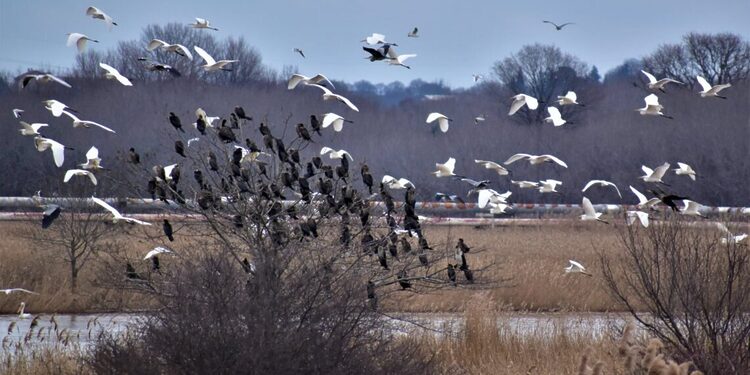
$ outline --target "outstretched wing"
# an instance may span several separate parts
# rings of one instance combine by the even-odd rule
[[[594,217],[596,216],[596,212],[591,202],[587,197],[583,197],[582,202],[582,207],[586,216]]]
[[[212,65],[216,64],[216,62],[206,51],[201,48],[197,46],[194,46],[194,49],[199,56],[205,61],[207,65]]]
[[[697,76],[697,80],[698,82],[701,86],[703,90],[703,91],[707,91],[711,89],[712,87],[707,81],[706,79],[701,76]]]
[[[438,119],[447,116],[445,116],[440,113],[434,112],[429,114],[426,120],[426,123],[431,123]]]
[[[506,160],[503,164],[508,165],[516,161],[523,159],[527,159],[531,157],[532,157],[532,155],[523,153],[517,153]]]
[[[112,214],[117,217],[121,217],[122,215],[113,207],[108,204],[104,201],[96,197],[92,196],[92,201],[104,208]]]

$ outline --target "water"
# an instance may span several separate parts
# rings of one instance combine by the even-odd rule
[[[28,336],[28,344],[46,344],[50,345],[61,344],[67,337],[70,344],[78,344],[82,349],[92,344],[100,333],[105,331],[116,334],[125,331],[129,325],[136,324],[140,316],[136,314],[67,314],[53,315],[42,314],[26,319],[21,319],[16,315],[0,315],[0,335],[3,339],[3,344],[24,342]],[[36,326],[32,331],[30,327],[35,317],[38,317]],[[55,321],[58,325],[55,330]]]

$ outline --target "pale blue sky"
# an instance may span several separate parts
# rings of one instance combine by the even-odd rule
[[[15,71],[27,67],[69,67],[74,63],[76,51],[65,46],[66,32],[82,32],[102,42],[89,44],[90,48],[104,50],[113,46],[120,40],[136,39],[145,25],[153,23],[190,22],[197,16],[209,19],[219,30],[217,36],[243,36],[260,51],[266,64],[280,71],[284,65],[297,65],[303,74],[325,73],[330,78],[352,82],[362,79],[380,82],[442,79],[453,87],[472,85],[471,73],[488,73],[493,62],[516,51],[523,45],[537,42],[555,44],[599,69],[602,74],[627,58],[644,56],[662,43],[677,42],[686,32],[733,32],[748,38],[750,34],[750,0],[697,1],[693,0],[567,1],[507,1],[383,0],[377,1],[339,0],[210,1],[102,0],[0,0],[0,69]],[[398,53],[415,53],[419,56],[410,60],[411,70],[379,63],[369,63],[359,41],[372,32],[384,33],[389,41],[399,43]],[[96,6],[112,16],[119,25],[109,32],[103,22],[86,17],[84,13],[89,4]],[[577,23],[558,32],[550,25],[541,23],[543,19]],[[405,37],[414,25],[420,28],[420,37],[415,39]],[[292,52],[294,46],[303,49],[308,57],[304,60]]]

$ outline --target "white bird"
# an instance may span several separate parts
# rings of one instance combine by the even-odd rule
[[[502,214],[506,213],[506,209],[510,207],[511,206],[505,203],[497,203],[489,202],[490,209],[490,213],[494,215],[498,214]]]
[[[484,78],[483,75],[479,74],[472,74],[473,81],[476,83]]]
[[[153,249],[147,253],[143,259],[144,260],[146,260],[154,256],[161,254],[172,253],[173,255],[173,251],[169,249],[164,247],[158,246]]]
[[[87,170],[79,169],[70,169],[65,173],[64,180],[65,183],[69,182],[70,179],[74,176],[88,176],[91,181],[93,185],[97,185],[97,180],[93,173]]]
[[[474,160],[476,164],[482,165],[483,166],[487,169],[493,170],[494,171],[499,175],[504,176],[502,175],[507,175],[510,173],[509,172],[506,168],[499,164],[495,162],[482,160]]]
[[[390,65],[393,65],[402,66],[410,70],[410,66],[404,64],[404,61],[410,58],[418,56],[415,54],[400,54],[387,60]]]
[[[120,83],[125,86],[132,86],[131,81],[126,77],[121,74],[113,67],[107,64],[99,62],[99,66],[106,71],[105,78],[110,79],[115,79]]]
[[[508,191],[502,194],[499,193],[493,189],[479,189],[478,192],[477,204],[479,208],[485,208],[489,204],[506,204],[508,199],[512,194],[512,192]]]
[[[25,112],[24,110],[16,108],[15,108],[13,109],[12,110],[13,116],[17,119],[21,117],[22,113]]]
[[[690,200],[685,199],[687,200],[683,200],[684,206],[680,212],[681,214],[689,216],[697,216],[702,218],[706,218],[706,216],[700,213],[700,209],[704,206],[694,201]]]
[[[551,123],[556,127],[564,125],[567,121],[563,119],[561,114],[557,107],[547,107],[547,110],[549,114],[549,116],[544,119],[544,122],[549,123]]]
[[[706,79],[700,76],[697,76],[697,81],[701,86],[703,90],[699,93],[701,97],[717,97],[723,99],[727,97],[718,95],[719,92],[727,88],[731,87],[731,84],[720,84],[712,86],[708,83]]]
[[[53,155],[54,161],[57,167],[61,167],[64,162],[64,151],[66,148],[71,149],[66,147],[60,143],[49,138],[46,138],[39,136],[34,137],[35,146],[40,153],[50,148]]]
[[[716,224],[718,229],[724,233],[725,237],[721,238],[720,242],[724,245],[734,244],[738,244],[745,240],[749,235],[745,233],[736,235],[729,231],[729,229],[723,223],[717,222]]]
[[[414,37],[414,38],[418,37],[418,28],[416,27],[414,27],[412,31],[410,31],[407,35],[407,37]]]
[[[206,63],[202,66],[205,70],[210,72],[215,71],[221,70],[228,71],[232,70],[224,67],[227,65],[238,61],[240,60],[221,60],[217,61],[204,50],[198,46],[194,46],[194,49],[198,54]]]
[[[312,77],[310,77],[300,74],[292,74],[288,81],[288,85],[287,86],[288,90],[292,90],[297,87],[301,83],[306,85],[313,84],[319,84],[323,81],[335,89],[333,84],[326,76],[322,74],[318,74]]]
[[[538,183],[533,181],[519,181],[511,180],[512,185],[516,185],[520,188],[536,188],[538,187]]]
[[[72,46],[75,44],[79,53],[82,53],[86,47],[87,41],[91,41],[97,43],[100,41],[90,38],[84,34],[78,33],[68,33],[67,43],[66,43],[68,47]]]
[[[50,100],[46,100],[41,102],[45,105],[45,108],[51,112],[54,117],[60,117],[65,109],[74,110],[65,104],[56,100],[52,99]]]
[[[586,192],[590,187],[595,185],[598,186],[604,187],[606,186],[610,186],[614,187],[620,198],[622,198],[621,194],[618,188],[614,183],[604,180],[590,180],[585,186],[582,190],[582,192]]]
[[[577,95],[576,93],[572,91],[568,91],[564,96],[557,96],[558,101],[556,101],[560,106],[569,105],[579,105],[584,106],[584,105],[577,102]]]
[[[481,122],[487,121],[486,120],[486,116],[484,115],[480,115],[474,118],[474,120],[475,124],[477,125]]]
[[[0,289],[0,293],[4,293],[7,295],[8,295],[15,292],[21,292],[30,294],[34,294],[38,295],[39,293],[31,291],[26,289],[20,288],[8,288],[6,289]]]
[[[454,171],[455,167],[456,159],[451,157],[444,163],[436,163],[437,170],[431,173],[436,177],[446,177],[455,176]]]
[[[210,25],[209,21],[205,19],[196,17],[195,19],[195,23],[188,24],[194,28],[203,29],[210,29],[218,32],[218,28],[212,27]]]
[[[431,123],[437,120],[440,130],[445,134],[448,130],[450,121],[454,121],[443,114],[435,112],[432,112],[427,116],[426,123]]]
[[[660,199],[655,197],[647,200],[646,196],[633,187],[629,186],[630,190],[635,194],[639,201],[636,207],[639,209],[652,209],[656,204],[660,203]]]
[[[25,302],[21,302],[19,308],[18,313],[18,317],[21,319],[28,319],[32,317],[32,315],[28,313],[25,313],[25,309],[26,305]]]
[[[652,90],[659,90],[665,92],[663,87],[670,83],[683,84],[683,83],[673,79],[669,78],[664,78],[657,81],[655,76],[643,70],[640,71],[646,76],[648,80],[647,87]]]
[[[44,84],[48,83],[53,82],[57,83],[68,88],[73,87],[69,83],[51,74],[46,73],[44,74],[27,74],[23,76],[21,80],[20,85],[22,89],[29,85],[32,80],[33,80],[39,83],[44,83]]]
[[[348,156],[349,160],[353,161],[353,159],[350,154],[346,151],[342,149],[340,150],[335,150],[329,147],[322,147],[321,152],[320,150],[320,155],[323,155],[328,154],[330,159],[343,159],[343,158]]]
[[[90,16],[95,19],[103,20],[107,25],[109,30],[111,30],[113,26],[119,25],[108,15],[99,9],[93,6],[89,6],[86,11],[86,15]]]
[[[133,224],[148,225],[152,224],[147,222],[142,221],[132,218],[124,216],[118,211],[113,207],[108,204],[104,201],[96,197],[92,196],[92,200],[97,204],[104,208],[112,214],[112,222],[116,224],[120,221],[124,221]]]
[[[550,179],[546,179],[548,180],[542,180],[540,181],[540,185],[538,188],[540,193],[548,193],[559,192],[555,190],[557,185],[561,185],[562,183],[561,181]]]
[[[403,178],[396,179],[396,178],[389,175],[384,175],[382,179],[382,183],[392,189],[405,189],[410,186],[415,189],[415,187],[413,183],[407,179]]]
[[[696,173],[694,169],[689,165],[685,163],[679,162],[677,162],[679,168],[675,169],[674,170],[677,176],[678,175],[688,175],[694,182],[696,179]]]
[[[524,94],[518,94],[510,98],[514,100],[513,101],[509,110],[508,115],[511,116],[514,114],[525,105],[531,110],[536,110],[538,107],[538,100],[531,96]]]
[[[653,170],[643,164],[641,168],[645,175],[637,177],[645,182],[662,183],[663,185],[662,179],[665,174],[670,167],[669,163],[665,162],[665,163],[657,167]]]
[[[343,131],[343,126],[345,122],[351,123],[354,121],[348,120],[337,114],[333,113],[326,113],[323,117],[321,124],[321,128],[326,128],[332,124],[334,131],[339,132]]]
[[[531,165],[536,165],[541,164],[547,162],[552,162],[557,164],[567,169],[567,164],[560,159],[552,155],[548,154],[538,155],[534,155],[522,153],[519,153],[512,156],[503,163],[506,165],[508,165],[518,160],[527,159]]]
[[[93,146],[86,152],[86,159],[87,159],[86,163],[79,164],[80,167],[87,170],[94,170],[103,169],[100,164],[101,162],[101,158],[99,158],[98,149]]]
[[[649,214],[645,212],[641,211],[627,211],[626,214],[627,225],[629,226],[634,223],[637,218],[643,227],[646,228],[649,226]]]
[[[370,45],[384,44],[386,43],[385,39],[385,35],[377,33],[373,33],[372,35],[365,37],[366,38],[360,41],[364,42]]]
[[[592,204],[588,198],[583,197],[582,203],[582,207],[585,213],[579,218],[584,221],[590,221],[594,220],[609,224],[609,223],[599,218],[603,213],[596,212]]]
[[[330,90],[326,87],[318,84],[309,84],[309,86],[317,87],[323,91],[323,101],[330,100],[336,100],[343,103],[347,106],[354,111],[359,112],[358,108],[353,104],[350,100],[343,96],[338,94],[335,94]]]
[[[171,44],[159,39],[152,39],[149,43],[147,47],[147,51],[152,51],[158,48],[160,48],[166,51],[175,53],[181,56],[186,57],[190,60],[193,60],[193,57],[189,49],[183,45],[179,44]]]
[[[192,143],[196,142],[200,140],[200,138],[196,137],[194,138],[192,138],[187,141],[187,146],[190,147]]]
[[[21,135],[26,136],[40,136],[39,129],[48,126],[48,124],[42,123],[36,123],[30,124],[24,121],[19,121],[22,127],[19,131]]]
[[[115,131],[105,126],[95,122],[86,120],[81,120],[76,116],[70,112],[64,110],[63,113],[73,120],[73,127],[76,128],[82,127],[85,128],[90,128],[92,125],[113,133],[115,133]]]
[[[658,98],[655,94],[651,94],[643,98],[647,106],[634,110],[640,113],[640,115],[661,116],[670,119],[674,118],[671,116],[665,115],[662,111],[664,107],[659,104]]]
[[[573,260],[569,260],[569,266],[565,268],[564,269],[565,273],[580,273],[588,276],[592,276],[592,275],[586,272],[585,268],[582,264],[578,262]]]

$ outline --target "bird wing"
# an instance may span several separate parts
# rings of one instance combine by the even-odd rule
[[[596,212],[591,202],[587,197],[583,197],[582,203],[582,207],[586,216],[594,217],[596,216]]]
[[[404,178],[399,178],[398,181],[399,184],[406,187],[406,186],[410,186],[415,189],[415,185],[409,180]]]
[[[72,176],[85,171],[78,169],[71,169],[67,171],[66,172],[64,176],[64,182],[67,183],[72,177]]]
[[[212,65],[216,64],[216,62],[206,51],[201,48],[197,46],[194,46],[194,49],[198,54],[206,63],[206,65]]]
[[[184,56],[189,58],[189,60],[193,61],[193,56],[189,49],[183,45],[179,44],[176,44],[174,45],[177,50],[181,51]]]
[[[333,92],[326,87],[318,84],[317,84],[312,83],[307,85],[310,86],[316,87],[320,89],[324,92],[324,95],[335,95]],[[307,78],[306,76],[305,78]]]
[[[494,190],[490,189],[483,189],[478,192],[478,200],[477,204],[479,208],[485,208],[493,195],[495,195],[495,194]]]
[[[635,213],[640,222],[641,222],[642,226],[647,228],[649,225],[649,214],[645,212],[640,211],[636,211]]]
[[[96,147],[92,146],[87,152],[86,154],[86,158],[89,160],[99,159],[98,158],[98,150]]]
[[[433,112],[427,116],[426,123],[431,123],[440,118],[444,118],[447,117],[441,114],[442,113]]]
[[[84,34],[78,33],[70,33],[68,36],[66,44],[69,47],[77,43],[78,40],[85,36]]]
[[[560,159],[552,155],[548,154],[543,154],[545,155],[541,155],[541,157],[546,159],[551,160],[557,164],[562,166],[566,168],[568,168],[567,164]]]
[[[194,138],[192,138],[187,141],[188,148],[189,146],[190,148],[191,143],[196,142],[200,140],[200,138],[196,137]],[[237,146],[235,147],[240,147],[238,146]]]
[[[89,125],[93,125],[99,127],[104,130],[114,133],[116,133],[115,131],[105,126],[95,122],[91,121],[83,121],[82,119],[81,123]]]
[[[51,74],[47,74],[45,75],[54,81],[66,87],[71,88],[72,88],[72,86],[63,80]]]
[[[665,175],[670,166],[670,164],[665,162],[665,163],[661,165],[654,170],[654,177],[660,179]]]
[[[630,190],[635,194],[639,201],[639,204],[643,204],[647,202],[648,202],[648,200],[645,195],[640,192],[633,187],[631,186],[629,186]]]
[[[389,185],[398,180],[395,179],[395,178],[389,175],[384,175],[381,181],[384,184]]]
[[[525,94],[521,94],[524,96],[525,102],[530,110],[536,110],[538,107],[538,100],[535,98],[531,96]]]
[[[293,74],[288,81],[288,85],[287,86],[288,90],[291,90],[295,88],[300,82],[309,80],[309,78],[300,74]]]
[[[196,17],[196,19],[195,17],[196,23],[201,24],[207,24],[207,20],[204,20],[206,19]]]
[[[145,257],[142,259],[146,260],[156,255],[163,253],[172,253],[172,251],[171,250],[164,247],[158,246],[160,247],[156,247],[147,253]]]
[[[525,99],[521,96],[516,96],[511,104],[510,111],[509,109],[508,115],[511,116],[517,112],[526,103]]]
[[[57,167],[61,167],[64,162],[64,149],[65,147],[61,144],[57,142],[47,138],[47,142],[49,142],[50,146],[53,156],[53,158]]]
[[[651,74],[643,70],[640,71],[646,76],[649,81],[650,84],[656,83],[657,81],[654,75]]]
[[[547,107],[547,109],[550,116],[553,120],[560,119],[561,119],[561,114],[559,110],[555,107],[553,106]]]
[[[449,120],[446,118],[440,118],[438,121],[439,126],[441,131],[444,133],[446,133],[449,129]]]
[[[450,157],[443,165],[452,173],[455,168],[456,159],[452,157]]]
[[[331,81],[325,76],[322,74],[318,74],[313,77],[309,79],[312,83],[316,83],[325,82],[330,85],[331,85],[331,87],[335,89],[335,87]]]
[[[585,192],[587,189],[596,184],[600,184],[601,182],[601,180],[590,180],[585,186],[582,190],[582,192]]]
[[[321,125],[322,128],[326,128],[331,125],[334,121],[340,119],[344,119],[341,116],[334,113],[329,113],[325,114],[322,120]]]
[[[517,153],[506,160],[503,164],[508,165],[516,161],[523,159],[527,159],[532,157],[532,155],[523,153]]]
[[[101,12],[99,9],[93,6],[89,6],[86,11],[86,15],[92,16],[100,14]]]
[[[338,94],[332,94],[330,95],[342,102],[355,112],[359,112],[358,108],[353,104],[350,100],[343,96]]]
[[[96,197],[92,196],[92,201],[104,208],[116,217],[122,217],[121,213],[111,206],[104,201]]]
[[[658,97],[654,94],[650,94],[644,98],[644,100],[648,107],[649,106],[659,106],[659,104]]]
[[[577,101],[577,94],[573,91],[568,91],[565,96],[567,98],[574,102]]]
[[[706,79],[701,76],[697,76],[697,80],[703,89],[703,91],[709,91],[712,87],[707,81]]]
[[[170,44],[162,40],[158,39],[152,39],[149,43],[147,47],[147,51],[152,51],[157,48],[165,46],[169,46]]]
[[[641,168],[645,175],[647,177],[653,175],[654,171],[650,168],[644,165],[643,164]]]
[[[321,148],[320,155],[324,155],[331,152],[335,152],[335,150],[329,147],[325,146]]]
[[[582,264],[578,262],[573,260],[569,260],[570,265],[571,265],[575,268],[577,268],[584,272],[585,268]]]
[[[418,55],[416,54],[401,54],[403,55],[399,55],[395,58],[398,63],[402,63],[406,60],[410,58],[415,57]]]
[[[688,164],[680,162],[677,162],[678,165],[680,169],[681,169],[688,172],[692,170],[692,169]]]
[[[87,39],[86,37],[82,37],[76,41],[77,50],[82,53],[86,45]]]
[[[338,153],[343,155],[344,156],[348,157],[350,161],[353,161],[353,159],[350,154],[346,151],[342,149],[343,150],[339,150]]]

